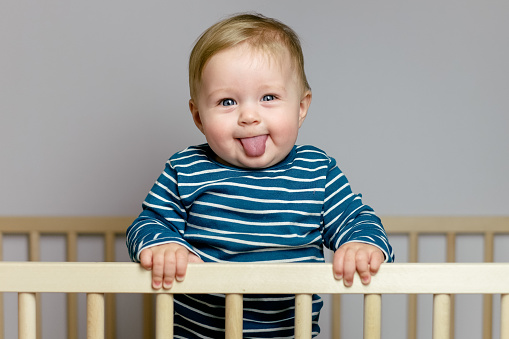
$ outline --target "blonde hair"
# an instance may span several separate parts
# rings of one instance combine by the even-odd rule
[[[304,69],[304,59],[299,39],[296,33],[288,26],[275,19],[269,18],[257,13],[249,14],[246,13],[233,16],[219,22],[207,29],[199,38],[195,44],[190,56],[189,63],[189,82],[191,98],[196,99],[200,84],[203,70],[208,60],[218,52],[244,42],[248,43],[252,47],[256,49],[260,49],[276,55],[283,54],[282,49],[289,51],[294,66],[298,73],[304,91],[311,89],[307,81]]]

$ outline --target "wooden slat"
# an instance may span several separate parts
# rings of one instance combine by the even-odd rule
[[[348,288],[334,278],[332,272],[332,264],[320,263],[280,264],[206,263],[193,263],[188,266],[186,278],[183,282],[176,282],[169,292],[176,293],[235,293],[242,294],[299,293],[406,294],[418,293],[423,294],[461,294],[468,293],[479,294],[488,293],[499,294],[509,292],[509,263],[488,263],[466,264],[461,263],[417,264],[384,264],[368,286],[362,285],[357,274],[354,278],[355,285]],[[61,263],[1,262],[0,267],[0,291],[12,292],[137,293],[153,293],[151,285],[151,272],[144,270],[136,263]],[[207,276],[207,284],[203,283],[203,276]]]
[[[28,257],[30,261],[35,262],[40,261],[40,233],[35,230],[31,230],[28,235]],[[42,314],[41,295],[36,293],[36,319],[37,323],[36,330],[38,339],[42,338]]]
[[[364,339],[381,339],[381,304],[382,299],[381,295],[377,294],[366,294],[364,297]]]
[[[87,293],[87,339],[104,339],[105,330],[104,315],[104,294],[96,293]]]
[[[67,304],[67,339],[78,339],[78,298],[76,294],[72,293],[66,294]],[[77,233],[74,231],[69,231],[66,235],[66,260],[69,262],[77,262]]]
[[[509,216],[501,216],[497,217],[485,216],[445,216],[441,217],[429,216],[386,216],[381,218],[387,233],[396,234],[407,234],[410,232],[416,232],[420,234],[443,234],[447,232],[454,232],[458,234],[479,234],[487,232],[502,233],[508,233]]]
[[[501,297],[501,334],[500,338],[503,339],[509,339],[509,294],[502,294]]]
[[[417,295],[410,295],[407,297],[408,303],[408,312],[407,321],[408,325],[407,332],[407,339],[417,339]],[[414,263],[418,262],[418,253],[419,249],[418,234],[417,232],[409,232],[409,256],[408,260],[410,263]]]
[[[446,241],[446,262],[452,263],[456,262],[456,232],[447,232]],[[455,331],[455,296],[451,294],[450,299],[450,313],[449,326],[450,330],[449,337],[454,339],[455,335],[454,333]]]
[[[161,294],[158,294],[156,298],[156,322],[155,339],[162,339],[173,338],[173,326],[174,304],[174,299],[172,294],[165,293]]]
[[[0,216],[0,230],[5,233],[14,233],[12,234],[28,233],[32,231],[36,231],[40,233],[67,234],[69,231],[73,231],[84,234],[102,234],[106,231],[112,231],[118,234],[124,233],[135,218],[122,216],[116,217],[27,217],[16,217]]]
[[[493,295],[483,295],[483,314],[482,337],[484,339],[492,339],[493,314]],[[484,234],[484,262],[494,262],[494,233],[490,231]]]
[[[37,231],[33,230],[29,232],[29,242],[28,255],[29,261],[39,261],[40,259],[40,233]]]
[[[341,339],[341,325],[340,327],[341,319],[341,297],[339,294],[336,294],[332,295],[332,306],[331,304],[332,312],[331,320],[332,324],[332,339]]]
[[[116,339],[116,298],[114,294],[105,294],[105,304],[106,338],[109,339]],[[106,231],[104,238],[104,262],[115,262],[115,233],[112,231]]]
[[[450,315],[451,299],[449,294],[435,294],[433,297],[433,339],[450,339]]]
[[[307,339],[311,338],[312,330],[312,294],[297,294],[295,297],[295,339]]]
[[[154,312],[154,296],[151,294],[143,294],[143,338],[154,338],[155,334],[154,319],[155,319]]]
[[[18,333],[19,339],[36,339],[37,335],[37,329],[36,306],[36,297],[35,293],[18,293]]]
[[[225,339],[242,339],[243,337],[242,333],[243,329],[243,294],[226,294],[225,299]]]

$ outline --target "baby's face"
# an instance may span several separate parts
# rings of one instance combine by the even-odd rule
[[[307,113],[311,100],[311,92],[307,91],[303,93],[297,74],[293,69],[289,54],[276,58],[255,50],[244,43],[217,53],[209,60],[204,68],[197,101],[191,100],[190,107],[195,123],[205,136],[209,145],[223,164],[247,168],[265,168],[276,164],[285,158],[291,150],[296,141],[299,129]]]

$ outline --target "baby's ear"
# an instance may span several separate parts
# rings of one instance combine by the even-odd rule
[[[189,108],[193,118],[193,120],[197,128],[203,133],[204,133],[203,126],[200,116],[199,112],[198,107],[192,98],[189,101]]]
[[[299,121],[299,128],[300,128],[305,119],[307,115],[308,110],[311,103],[312,95],[311,91],[307,90],[303,95],[300,102]]]

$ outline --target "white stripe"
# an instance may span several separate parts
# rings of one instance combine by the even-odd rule
[[[162,206],[153,204],[150,204],[145,201],[145,202],[142,204],[148,207],[157,208],[155,209],[170,210],[175,211],[177,210],[171,207]],[[185,213],[185,209],[176,208],[179,210],[184,213]]]
[[[163,189],[175,199],[175,200],[180,201],[180,197],[175,194],[166,186],[162,184],[158,181],[156,181],[155,184]],[[151,193],[152,193],[152,191],[148,192]]]
[[[310,224],[293,222],[276,222],[270,223],[247,221],[233,219],[225,218],[214,216],[207,215],[191,212],[189,215],[205,219],[222,221],[239,224],[257,226],[294,226],[310,228],[317,228],[318,226],[314,224]]]
[[[181,168],[185,168],[193,166],[200,163],[207,163],[211,162],[207,159],[203,159],[205,160],[198,160],[191,163],[185,164],[176,164],[171,167],[175,168],[179,167]]]
[[[326,202],[337,195],[337,194],[341,193],[344,189],[350,187],[350,185],[348,182],[328,196],[324,201],[324,203]],[[344,200],[343,198],[342,202]]]
[[[356,194],[352,193],[350,193],[349,195],[345,197],[340,201],[334,205],[326,211],[324,212],[324,216],[326,216],[332,211],[335,209],[344,202],[349,199]],[[341,189],[343,189],[342,187]]]
[[[306,179],[296,178],[288,176],[264,177],[259,177],[243,175],[243,176],[234,177],[228,178],[222,178],[214,180],[208,181],[197,182],[185,183],[179,183],[179,186],[182,187],[205,186],[209,184],[230,180],[241,179],[266,180],[285,180],[297,182],[313,182],[323,180],[327,178],[325,176],[315,177],[317,178]]]
[[[243,200],[262,203],[273,204],[317,204],[322,205],[323,203],[322,201],[312,200],[286,200],[264,199],[260,199],[242,196],[236,195],[230,195],[214,192],[204,192],[207,194],[213,195],[225,198],[239,200]]]
[[[255,237],[266,237],[283,238],[287,238],[291,239],[296,238],[307,238],[312,231],[306,233],[301,235],[295,234],[276,234],[264,233],[238,232],[234,232],[216,229],[213,229],[206,227],[193,224],[187,224],[187,228],[199,229],[207,232],[226,235],[247,235]],[[202,234],[202,236],[207,237],[206,235]],[[314,242],[315,238],[312,242]]]
[[[336,181],[340,178],[344,177],[344,173],[341,173],[334,178],[328,182],[327,183],[325,186],[325,188],[327,188]]]
[[[323,192],[325,188],[318,188],[296,189],[290,189],[279,187],[267,187],[250,185],[235,183],[225,182],[223,183],[216,183],[202,186],[200,189],[202,189],[208,186],[215,186],[213,185],[222,186],[232,186],[246,188],[254,190],[269,191],[275,191],[292,193],[313,192]],[[187,198],[191,196],[196,193],[199,189],[191,193],[186,195],[182,195],[181,198]]]
[[[251,210],[236,208],[224,205],[199,201],[195,201],[193,205],[202,205],[235,212],[251,214],[275,214],[284,213],[297,214],[307,216],[320,216],[321,213],[312,213],[296,210]]]

